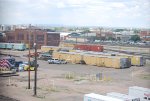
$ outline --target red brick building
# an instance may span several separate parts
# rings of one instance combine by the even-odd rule
[[[56,32],[47,32],[46,30],[34,29],[31,30],[27,29],[17,29],[14,31],[5,32],[6,34],[6,42],[19,43],[24,43],[28,44],[29,42],[29,38],[30,40],[31,48],[32,48],[34,43],[36,42],[38,46],[39,49],[42,45],[54,46],[58,46],[60,41],[60,33]]]
[[[140,38],[145,41],[150,41],[150,31],[141,31],[140,34]]]

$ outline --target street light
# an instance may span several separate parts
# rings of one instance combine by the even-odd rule
[[[34,96],[38,95],[37,94],[37,45],[38,44],[34,43],[35,52],[35,56],[34,65],[35,69],[34,82]]]
[[[29,67],[28,70],[28,89],[30,89],[30,65],[31,67],[30,62],[31,64],[30,59],[30,47],[31,35],[30,37],[31,33],[31,23],[29,26],[29,37],[28,35],[29,42],[28,40],[29,44],[28,51],[29,49],[28,62]]]

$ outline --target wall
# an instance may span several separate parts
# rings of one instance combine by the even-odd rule
[[[30,29],[15,29],[15,31],[10,31],[6,32],[6,42],[19,43],[24,43],[28,44],[29,42],[29,38],[30,40],[30,46],[32,49],[35,42],[36,42],[38,46],[38,48],[41,48],[42,44],[43,45],[58,46],[60,41],[60,34],[55,32],[50,32],[50,33],[44,30],[36,29],[28,30]]]

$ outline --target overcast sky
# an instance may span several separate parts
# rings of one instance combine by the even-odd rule
[[[70,25],[74,25],[83,26],[81,25],[88,26],[99,26],[120,27],[143,27],[150,28],[150,0],[0,0],[0,24],[49,24]]]

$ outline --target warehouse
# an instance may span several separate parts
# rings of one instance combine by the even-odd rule
[[[10,31],[6,32],[6,42],[17,43],[23,43],[28,44],[29,42],[29,38],[30,40],[30,45],[32,49],[34,42],[36,42],[38,46],[39,49],[42,45],[57,46],[59,46],[60,38],[60,33],[56,32],[47,32],[46,30],[34,29],[15,29],[15,31]]]

